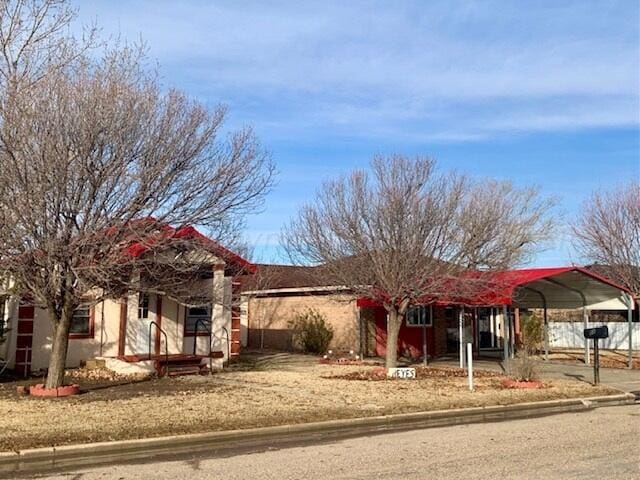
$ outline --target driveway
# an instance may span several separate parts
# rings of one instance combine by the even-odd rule
[[[593,366],[571,364],[560,362],[548,362],[540,361],[539,365],[541,377],[551,379],[573,379],[589,383],[593,383]],[[604,368],[600,367],[600,380],[601,384],[624,391],[640,395],[640,370],[633,370],[613,368]],[[502,360],[482,359],[480,360],[474,360],[474,368],[503,371]],[[432,364],[436,365],[459,366],[458,360],[445,359],[447,360],[437,360]]]

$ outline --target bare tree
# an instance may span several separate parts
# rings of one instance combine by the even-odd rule
[[[190,228],[191,224],[206,229],[218,242],[236,238],[244,215],[258,207],[273,181],[274,165],[249,128],[221,135],[227,110],[222,106],[211,111],[176,90],[164,91],[154,71],[147,69],[143,49],[118,46],[88,55],[83,46],[63,35],[73,15],[63,1],[17,1],[0,3],[0,44],[5,56],[7,78],[0,91],[0,264],[22,294],[47,310],[54,331],[51,357],[46,383],[47,387],[59,386],[63,380],[70,325],[75,308],[89,296],[95,300],[142,289],[159,291],[177,296],[190,294],[186,288],[212,261],[213,256],[232,255]],[[19,36],[9,32],[32,25]],[[51,49],[56,45],[64,47],[62,56]]]
[[[600,268],[602,273],[619,282],[633,292],[636,299],[640,298],[640,183],[635,182],[609,192],[594,192],[584,204],[580,215],[572,227],[576,247],[585,258],[596,264],[595,268]]]
[[[470,270],[504,269],[525,260],[531,249],[548,235],[551,224],[547,217],[552,201],[539,198],[536,189],[518,189],[509,183],[493,181],[476,182],[455,173],[443,174],[436,172],[434,162],[427,158],[411,158],[396,155],[388,157],[377,156],[373,159],[370,172],[356,170],[349,176],[326,182],[313,201],[305,205],[283,232],[283,242],[293,262],[320,265],[315,271],[324,276],[328,284],[346,286],[357,294],[380,301],[388,312],[386,367],[395,367],[397,360],[397,341],[402,318],[410,305],[430,303],[440,298],[461,298],[479,286],[483,276],[463,275]]]

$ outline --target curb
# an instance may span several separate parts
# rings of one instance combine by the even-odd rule
[[[338,420],[279,426],[131,440],[50,447],[25,450],[17,452],[0,452],[0,475],[21,473],[26,474],[64,468],[73,468],[112,463],[121,463],[156,457],[207,452],[217,454],[245,449],[292,445],[311,440],[330,440],[377,433],[526,418],[570,412],[586,411],[601,407],[635,404],[635,395],[626,393],[617,395],[523,403],[514,405],[479,407]]]

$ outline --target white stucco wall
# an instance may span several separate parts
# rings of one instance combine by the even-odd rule
[[[67,359],[67,367],[79,367],[82,361],[98,357],[116,357],[118,353],[121,312],[121,300],[107,300],[93,306],[94,329],[92,338],[70,338]],[[212,326],[214,338],[211,349],[223,351],[226,359],[228,355],[227,342],[223,328],[231,334],[231,277],[224,277],[223,270],[217,270],[210,285],[214,293],[214,298]],[[167,334],[169,353],[192,353],[194,337],[184,337],[185,306],[167,297],[163,297],[161,327]],[[52,343],[52,328],[45,309],[34,308],[34,328],[32,341],[31,372],[47,369]],[[138,318],[138,295],[134,294],[127,298],[127,320],[125,342],[125,355],[148,353],[148,322],[142,325]],[[6,314],[8,332],[6,341],[0,347],[0,358],[8,363],[10,368],[15,367],[15,357],[18,316],[18,299],[14,298],[9,302]],[[149,321],[157,321],[157,296],[151,293],[149,301]],[[208,336],[197,337],[198,345],[198,353],[203,354],[208,351]],[[161,354],[165,351],[165,339],[161,336]],[[156,332],[154,328],[152,339]]]

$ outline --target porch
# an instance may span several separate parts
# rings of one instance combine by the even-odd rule
[[[213,359],[224,359],[225,356],[223,351],[212,351],[207,354],[159,354],[127,355],[117,358],[120,360],[128,363],[149,365],[153,367],[156,373],[160,376],[174,376],[194,374],[202,374],[212,370],[214,366]]]

